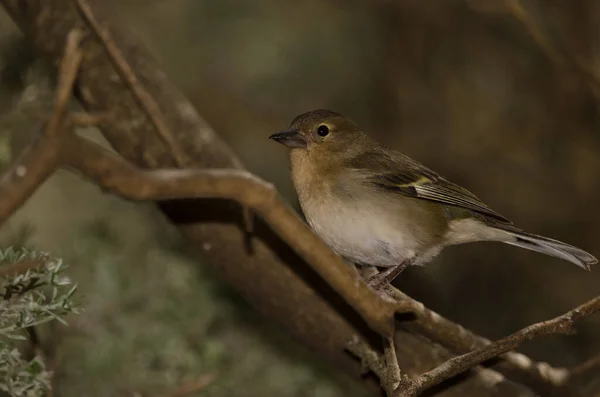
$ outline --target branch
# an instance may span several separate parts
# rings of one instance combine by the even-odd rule
[[[592,374],[596,374],[600,373],[600,353],[581,364],[575,367],[570,370],[570,380],[578,379],[586,376]]]
[[[4,222],[12,213],[22,206],[25,202],[46,179],[55,172],[59,164],[59,159],[61,135],[64,131],[63,124],[67,103],[71,97],[73,86],[82,57],[82,52],[77,48],[81,37],[81,31],[73,30],[67,35],[65,51],[60,65],[57,90],[52,114],[46,123],[41,134],[21,153],[13,164],[0,177],[0,224]]]
[[[590,63],[574,55],[569,56],[564,54],[554,45],[547,38],[542,29],[523,5],[521,0],[504,0],[504,11],[521,24],[530,36],[533,41],[549,59],[553,64],[560,68],[570,66],[579,74],[582,79],[589,87],[593,95],[600,99],[600,74]],[[477,10],[477,7],[472,7]]]
[[[483,348],[491,343],[491,341],[438,314],[391,285],[384,290],[391,298],[397,301],[409,300],[413,302],[415,317],[412,323],[417,332],[444,346],[455,354],[464,354],[474,350]],[[510,378],[514,378],[547,395],[559,396],[565,393],[572,395],[573,393],[568,390],[569,371],[564,368],[556,368],[544,363],[535,362],[523,354],[515,352],[508,352],[498,357],[502,360],[493,367]],[[362,270],[363,278],[367,279],[375,274],[377,270],[370,268],[366,268]]]
[[[556,334],[572,334],[575,330],[575,324],[582,319],[590,316],[600,311],[600,296],[599,296],[564,314],[553,319],[531,325],[511,335],[494,342],[480,349],[448,360],[443,364],[411,381],[406,387],[397,389],[395,397],[414,397],[423,391],[482,363],[490,359],[514,349],[524,342],[538,337]]]
[[[170,132],[168,127],[164,119],[163,113],[155,100],[143,87],[138,80],[135,73],[115,43],[107,29],[103,29],[97,20],[89,4],[84,0],[77,0],[77,4],[82,14],[89,25],[100,40],[115,66],[129,86],[132,92],[146,114],[146,115],[153,123],[160,138],[175,155],[175,159],[180,167],[191,164],[188,157]]]
[[[535,43],[539,46],[549,59],[554,63],[560,66],[564,65],[566,61],[564,56],[554,47],[546,37],[541,29],[523,6],[519,0],[505,0],[505,5],[509,13],[518,21],[523,25],[530,35]]]
[[[284,241],[306,260],[317,273],[356,310],[371,328],[385,337],[393,336],[395,314],[413,312],[413,302],[409,300],[398,301],[381,299],[373,290],[369,288],[359,275],[327,247],[308,227],[289,206],[279,199],[275,188],[247,171],[237,170],[161,170],[153,171],[141,170],[99,145],[75,136],[64,143],[62,157],[65,165],[75,169],[108,191],[126,198],[136,200],[164,200],[198,198],[216,198],[233,200],[252,209],[262,216]]]

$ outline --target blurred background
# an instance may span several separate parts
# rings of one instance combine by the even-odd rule
[[[282,194],[298,208],[289,178],[287,151],[266,138],[272,133],[285,128],[298,113],[325,107],[350,116],[380,141],[411,156],[476,193],[486,203],[528,231],[559,239],[600,255],[600,3],[590,0],[544,2],[536,0],[449,0],[441,2],[308,0],[303,2],[263,0],[109,0],[121,21],[145,43],[162,67],[252,171],[276,184]],[[65,258],[79,286],[85,313],[71,319],[69,328],[60,327],[47,335],[55,346],[56,396],[115,396],[137,391],[147,396],[214,372],[216,380],[197,396],[341,396],[361,394],[274,326],[257,315],[205,267],[199,267],[184,242],[153,205],[128,202],[108,195],[73,175],[63,172],[52,177],[0,231],[1,245],[28,244]],[[567,310],[600,293],[600,267],[589,273],[559,260],[492,242],[450,248],[427,268],[409,268],[396,283],[403,290],[441,314],[492,340]],[[46,65],[35,59],[9,18],[0,9],[0,162],[4,168],[25,144],[47,114],[52,93]],[[600,352],[600,317],[584,321],[575,336],[557,336],[526,343],[521,351],[556,366],[573,366]]]

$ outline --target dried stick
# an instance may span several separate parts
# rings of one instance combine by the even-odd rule
[[[158,135],[165,145],[173,152],[175,160],[178,166],[182,167],[189,164],[189,158],[170,132],[162,112],[158,104],[139,82],[136,74],[126,60],[119,48],[112,39],[108,29],[103,29],[97,20],[89,4],[84,0],[77,0],[77,4],[83,16],[93,32],[97,35],[108,54],[117,71],[121,73],[122,77],[129,86],[131,91],[151,122],[155,127]]]
[[[73,30],[68,34],[65,51],[59,70],[58,83],[53,112],[46,123],[40,136],[36,138],[32,144],[23,151],[12,165],[0,178],[0,223],[4,222],[12,213],[22,205],[49,176],[53,174],[59,164],[60,145],[61,135],[64,131],[63,124],[67,103],[71,97],[73,86],[82,57],[82,52],[77,48],[81,37],[81,31]]]
[[[394,331],[394,318],[396,313],[412,312],[413,302],[406,300],[399,302],[381,299],[355,272],[326,246],[307,226],[288,205],[278,198],[275,188],[247,171],[237,170],[141,170],[118,156],[96,144],[73,135],[69,140],[64,142],[62,158],[65,166],[73,168],[111,192],[126,198],[136,200],[165,200],[182,198],[217,198],[233,200],[247,206],[263,217],[279,235],[305,259],[320,276],[356,310],[373,330],[387,337],[391,337]]]
[[[556,334],[570,334],[574,332],[576,323],[582,319],[590,316],[600,311],[600,296],[599,296],[556,318],[528,326],[511,335],[496,341],[482,348],[466,354],[449,359],[441,365],[411,381],[409,385],[397,389],[394,397],[413,397],[425,390],[484,362],[516,348],[525,341],[544,336]]]

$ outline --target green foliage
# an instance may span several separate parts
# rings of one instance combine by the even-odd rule
[[[0,252],[0,390],[14,397],[39,396],[50,387],[50,374],[46,369],[42,358],[37,356],[29,360],[24,358],[16,346],[17,341],[26,339],[23,333],[27,328],[39,325],[53,320],[57,320],[66,324],[63,317],[69,314],[77,314],[79,310],[74,303],[73,295],[76,291],[76,286],[72,284],[71,280],[62,274],[65,268],[61,259],[52,257],[45,253],[33,250],[9,248]],[[3,271],[12,265],[26,265],[15,271]]]

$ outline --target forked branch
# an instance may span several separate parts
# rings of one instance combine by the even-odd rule
[[[591,300],[564,314],[553,319],[531,325],[511,335],[496,341],[480,349],[450,359],[432,370],[421,375],[417,378],[400,386],[395,392],[394,397],[414,397],[425,390],[484,362],[516,348],[525,341],[544,336],[558,334],[573,334],[577,322],[600,311],[600,296]]]

